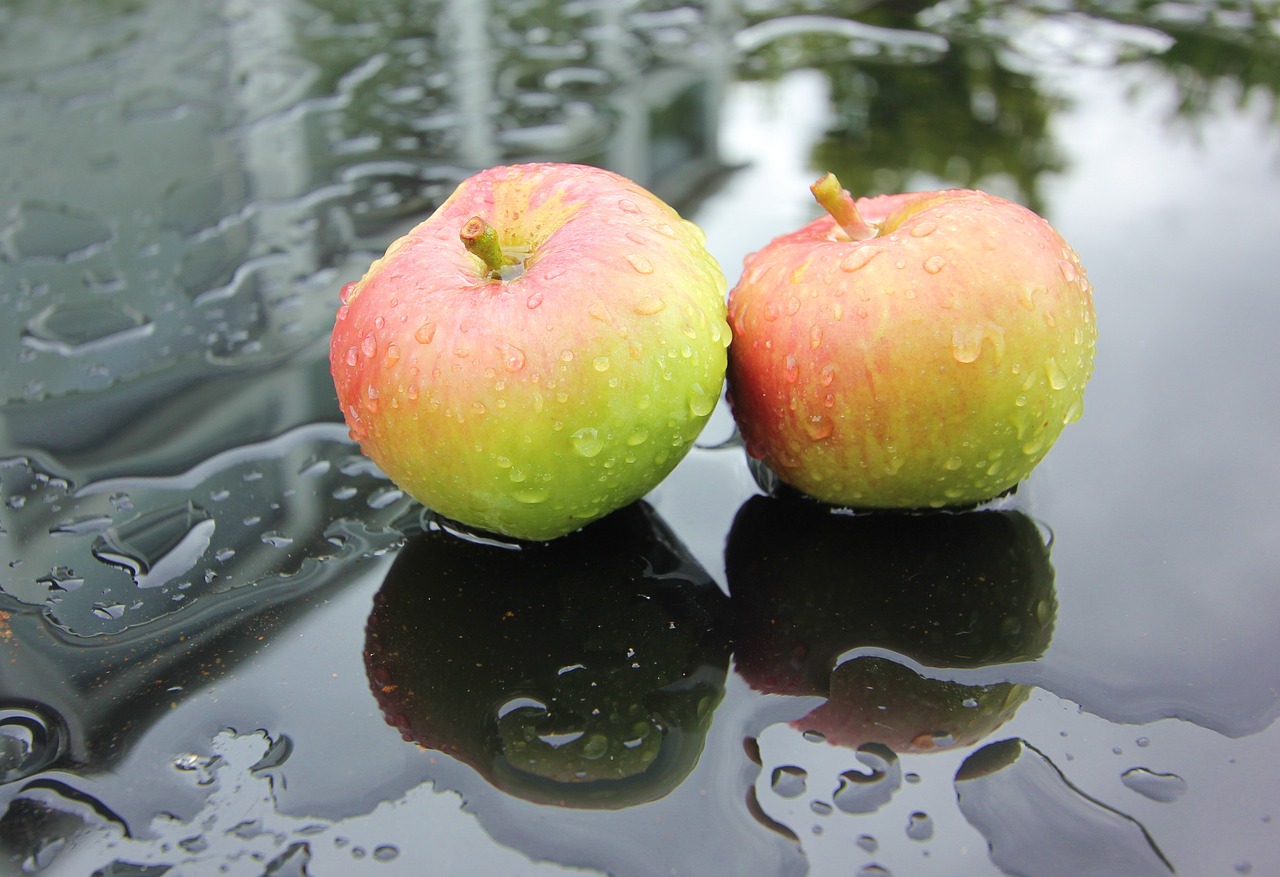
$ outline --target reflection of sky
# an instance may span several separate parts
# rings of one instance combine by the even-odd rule
[[[1280,307],[1265,266],[1280,236],[1280,215],[1272,208],[1280,188],[1280,148],[1256,112],[1222,114],[1194,129],[1182,123],[1167,125],[1172,100],[1166,88],[1153,88],[1138,101],[1121,101],[1127,77],[1080,72],[1072,83],[1086,99],[1057,126],[1072,169],[1050,194],[1052,218],[1082,254],[1095,284],[1100,336],[1096,373],[1087,395],[1086,416],[1047,460],[1040,512],[1054,525],[1064,628],[1075,612],[1098,636],[1060,643],[1054,657],[1068,669],[1109,659],[1132,668],[1133,679],[1173,675],[1188,684],[1187,700],[1214,725],[1257,730],[1260,711],[1273,718],[1278,680],[1274,631],[1280,610],[1275,571],[1280,567],[1280,463],[1276,461],[1277,440],[1274,330]]]

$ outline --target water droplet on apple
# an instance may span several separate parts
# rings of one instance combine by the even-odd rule
[[[784,374],[785,378],[788,383],[795,383],[798,378],[798,364],[795,356],[788,354],[785,360],[784,369]]]
[[[640,254],[629,254],[626,258],[627,261],[636,272],[643,274],[651,274],[654,269],[652,263],[644,256]]]
[[[1045,435],[1043,432],[1037,431],[1029,440],[1022,445],[1021,449],[1023,453],[1028,456],[1033,456],[1039,452],[1044,445]]]
[[[508,344],[504,351],[503,359],[505,368],[510,372],[518,372],[524,367],[525,361],[525,355],[523,350],[513,345]]]
[[[618,202],[618,206],[624,213],[636,214],[640,212],[638,205],[633,201],[629,199],[622,199]]]
[[[1071,403],[1064,415],[1063,420],[1064,424],[1070,424],[1079,420],[1083,413],[1083,400],[1079,398],[1075,398]]]
[[[338,308],[336,319],[340,322],[348,318],[350,307],[344,304]]]
[[[704,417],[710,414],[718,402],[718,395],[709,393],[699,382],[694,382],[690,388],[689,404],[691,412],[697,417]]]
[[[947,470],[954,471],[958,470],[962,467],[963,463],[962,459],[958,456],[952,456],[943,464]]]
[[[811,440],[816,442],[830,437],[834,431],[834,424],[830,417],[822,414],[808,416],[804,422],[804,428],[806,433]]]
[[[938,255],[934,255],[925,260],[924,265],[924,269],[931,274],[938,274],[947,264],[945,257]]]
[[[1075,282],[1077,274],[1074,265],[1069,261],[1065,259],[1059,261],[1059,267],[1064,279],[1068,282]]]
[[[594,369],[599,372],[606,372],[610,367],[610,359],[606,356],[598,356],[593,359],[592,364]]]
[[[649,241],[645,236],[633,231],[626,232],[627,239],[637,244],[644,245],[648,245]]]
[[[352,294],[357,286],[357,282],[353,282],[344,283],[339,292],[339,298],[341,303],[346,304],[350,299]]]
[[[910,229],[909,233],[912,237],[919,238],[923,238],[933,233],[937,227],[936,223],[932,221],[926,220],[915,225]]]
[[[649,436],[648,432],[642,428],[632,431],[626,438],[625,442],[628,446],[633,447],[639,446],[647,441]]]
[[[361,344],[361,352],[367,357],[371,358],[375,356],[377,351],[377,341],[374,333],[368,333],[363,338]]]
[[[550,496],[550,491],[546,486],[534,485],[516,490],[513,494],[518,501],[525,504],[532,505],[539,504],[546,501]]]
[[[400,351],[398,345],[393,343],[388,346],[384,359],[385,366],[390,367],[394,366],[400,360]]]
[[[574,432],[570,437],[574,451],[581,456],[587,458],[593,458],[601,452],[604,446],[604,442],[599,436],[598,432],[595,428],[585,427]]]
[[[429,321],[424,323],[415,331],[414,336],[415,340],[422,344],[430,344],[434,337],[436,330],[436,323]]]
[[[539,307],[543,301],[543,294],[540,292],[535,292],[530,295],[526,301],[526,306],[531,310]]]
[[[799,298],[795,296],[792,296],[788,298],[786,310],[788,315],[792,316],[797,313],[801,306],[801,302]]]
[[[351,346],[348,350],[345,357],[345,361],[347,365],[353,367],[358,364],[358,354],[356,346]]]
[[[852,273],[861,269],[883,251],[883,247],[869,246],[859,246],[847,255],[843,257],[839,264],[839,268],[843,271]]]
[[[810,345],[811,349],[816,349],[821,346],[823,338],[823,330],[820,325],[814,324],[810,330]]]
[[[653,315],[658,313],[665,309],[666,303],[660,298],[655,296],[643,299],[636,304],[633,309],[635,313],[642,315]]]
[[[819,381],[822,387],[826,387],[830,386],[834,379],[835,370],[834,366],[830,364],[826,364],[821,369],[819,373]]]
[[[1055,390],[1061,390],[1066,387],[1069,379],[1057,362],[1055,358],[1051,357],[1045,362],[1045,371],[1051,387]]]
[[[956,327],[952,334],[952,349],[953,357],[960,363],[973,363],[980,356],[984,334],[981,330],[967,329]]]
[[[779,318],[780,314],[778,306],[776,302],[770,301],[765,305],[764,314],[765,319],[770,322],[775,321]]]

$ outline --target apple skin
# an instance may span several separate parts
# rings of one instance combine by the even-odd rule
[[[397,485],[432,510],[469,526],[519,539],[546,540],[566,534],[645,495],[685,456],[721,396],[730,334],[725,318],[725,277],[704,244],[702,231],[637,184],[605,170],[577,165],[542,163],[491,168],[465,180],[429,218],[393,244],[356,284],[345,287],[329,351],[338,399],[354,440]],[[495,229],[504,254],[520,263],[509,279],[490,279],[488,265],[460,241],[460,232],[475,215]]]
[[[750,455],[766,463],[783,482],[827,503],[860,508],[936,508],[977,504],[999,495],[1026,479],[1068,424],[1081,416],[1083,392],[1092,371],[1096,332],[1090,284],[1077,255],[1042,217],[1013,202],[971,189],[868,197],[853,202],[873,237],[855,241],[829,213],[745,258],[743,277],[729,295],[729,321],[734,333],[728,376],[730,403]]]

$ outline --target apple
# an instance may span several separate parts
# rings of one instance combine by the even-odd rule
[[[600,168],[540,162],[491,168],[466,179],[430,217],[390,246],[359,281],[344,287],[329,357],[337,395],[352,437],[393,482],[433,511],[472,527],[524,540],[547,540],[566,534],[641,497],[663,479],[686,454],[721,396],[730,336],[725,317],[725,278],[706,248],[701,230],[636,183]]]
[[[660,798],[675,788],[696,765],[727,675],[729,654],[725,595],[650,507],[638,502],[562,538],[514,549],[462,538],[444,529],[432,529],[410,540],[396,558],[377,596],[366,627],[365,660],[370,686],[389,723],[409,742],[456,757],[494,786],[519,798],[573,808],[614,809]]]
[[[853,199],[830,173],[811,187],[827,214],[746,257],[742,279],[729,294],[729,321],[734,334],[728,377],[730,403],[750,456],[769,466],[781,481],[825,502],[859,508],[935,508],[978,504],[1003,493],[1023,481],[1049,450],[1066,424],[1081,417],[1084,388],[1092,372],[1096,333],[1091,287],[1077,254],[1044,219],[1014,202],[974,190],[924,192]]]

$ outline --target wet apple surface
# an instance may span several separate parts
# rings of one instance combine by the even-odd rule
[[[125,875],[886,875],[1266,874],[1280,858],[1279,589],[1274,332],[1280,309],[1266,272],[1280,230],[1275,17],[1255,4],[868,4],[332,2],[96,4],[69,0],[0,10],[0,339],[0,874]],[[822,219],[808,186],[829,170],[854,197],[978,189],[1044,216],[1074,253],[1049,252],[1063,288],[1014,300],[999,319],[933,284],[972,266],[959,219],[913,215],[853,248],[830,228],[834,275],[921,270],[892,291],[895,310],[936,331],[942,364],[1035,381],[1011,415],[1069,424],[1057,437],[1011,433],[1001,459],[1035,459],[1034,468],[949,502],[995,464],[970,392],[881,350],[910,425],[944,441],[919,469],[886,439],[867,463],[942,487],[941,511],[857,511],[804,497],[752,455],[711,372],[725,365],[716,298],[745,279],[768,244]],[[459,260],[426,267],[516,308],[500,312],[456,296],[392,335],[400,311],[366,304],[413,273],[389,251],[479,171],[532,163],[602,168],[655,195],[680,221],[627,193],[579,248],[555,252],[497,232],[539,219],[458,206],[447,231]],[[461,497],[470,471],[534,500],[575,461],[583,517],[546,544],[494,535],[492,523],[424,507],[352,437],[392,404],[454,443],[417,438]],[[786,270],[803,282],[759,307],[757,326],[793,324],[769,352],[782,385],[794,358],[795,391],[770,402],[769,417],[795,425],[787,442],[825,443],[864,414],[833,396],[858,370],[836,325],[859,320],[860,289],[823,300],[803,258]],[[667,282],[664,227],[709,259],[689,269],[716,292],[691,303]],[[687,384],[642,439],[621,422],[665,372]],[[544,440],[522,457],[471,431],[506,405],[512,435]],[[533,292],[548,257],[584,280],[567,303]],[[1023,317],[1059,331],[1052,350],[1016,347],[1011,329]],[[627,473],[665,451],[663,479],[649,486]],[[355,358],[340,403],[329,353]],[[497,277],[484,255],[485,224],[497,233]],[[1097,351],[1078,295],[1088,277]],[[965,324],[926,317],[922,304],[965,315]],[[551,313],[567,314],[577,333],[555,338]],[[388,273],[350,294],[378,258]],[[478,216],[473,253],[459,237]]]

